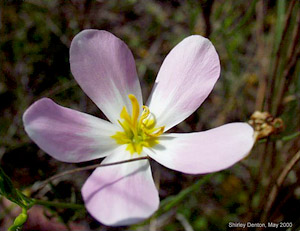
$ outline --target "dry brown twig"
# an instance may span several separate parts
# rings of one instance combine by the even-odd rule
[[[300,159],[300,149],[292,158],[287,164],[281,172],[273,186],[268,198],[266,204],[262,218],[263,223],[267,218],[273,205],[280,188],[285,180],[288,174]]]
[[[33,193],[35,194],[43,188],[49,183],[52,181],[65,175],[76,173],[82,171],[91,170],[100,167],[105,167],[115,165],[137,161],[147,159],[149,159],[148,155],[143,157],[141,157],[125,160],[112,163],[102,164],[96,164],[88,166],[77,168],[65,171],[57,174],[45,180],[41,183],[34,189],[33,188]]]

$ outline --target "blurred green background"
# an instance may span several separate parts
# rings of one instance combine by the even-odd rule
[[[56,161],[38,148],[25,133],[22,122],[22,114],[33,102],[43,97],[48,97],[61,105],[101,117],[101,113],[79,87],[71,75],[69,64],[69,48],[72,38],[83,29],[90,28],[108,30],[127,43],[135,58],[137,69],[142,86],[144,101],[148,97],[163,59],[173,47],[184,38],[192,34],[199,34],[209,38],[215,46],[221,61],[221,76],[211,94],[201,107],[184,122],[173,128],[171,132],[185,132],[206,130],[229,122],[248,121],[255,110],[267,111],[275,117],[280,117],[284,123],[284,130],[261,140],[256,144],[249,157],[227,170],[205,176],[195,176],[183,174],[165,168],[154,162],[152,163],[153,175],[159,187],[159,191],[162,202],[160,210],[149,220],[141,224],[130,227],[114,228],[102,226],[82,210],[57,208],[52,206],[32,208],[30,212],[35,221],[29,219],[23,230],[160,230],[167,231],[188,230],[239,230],[227,227],[229,222],[278,222],[282,221],[293,222],[293,230],[299,230],[300,224],[299,214],[300,202],[300,167],[298,162],[288,169],[291,158],[297,159],[300,147],[300,64],[299,60],[300,2],[296,0],[206,0],[192,1],[174,0],[166,1],[144,0],[75,0],[71,1],[59,0],[0,0],[0,7],[0,138],[0,164],[15,186],[30,195],[34,190],[36,183],[48,178],[56,173],[82,166],[99,162],[99,160],[80,164],[67,164]],[[82,203],[80,188],[92,171],[86,171],[71,175],[67,175],[54,181],[33,197],[58,202]],[[12,223],[16,209],[0,196],[0,230],[4,230]],[[280,174],[289,171],[286,178],[274,195],[272,193]]]

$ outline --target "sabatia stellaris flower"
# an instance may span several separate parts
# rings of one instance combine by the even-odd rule
[[[168,54],[161,67],[148,102],[143,106],[142,94],[133,56],[125,43],[109,32],[89,29],[81,32],[72,40],[70,51],[70,58],[71,70],[76,80],[83,90],[103,112],[110,122],[70,109],[55,104],[52,100],[44,98],[31,105],[24,114],[23,119],[26,132],[37,145],[51,156],[61,161],[77,163],[104,157],[103,163],[110,163],[137,157],[149,156],[161,164],[171,169],[191,174],[200,174],[218,171],[229,167],[245,157],[249,152],[254,142],[253,129],[246,123],[231,123],[208,131],[185,134],[174,133],[164,134],[168,130],[182,121],[194,112],[202,103],[211,91],[220,74],[220,66],[219,59],[214,47],[209,40],[197,35],[189,36],[181,42]],[[153,180],[148,159],[101,168],[97,168],[85,183],[82,189],[82,195],[87,209],[93,217],[104,224],[113,226],[126,225],[138,222],[149,217],[158,208],[159,202],[158,193]]]

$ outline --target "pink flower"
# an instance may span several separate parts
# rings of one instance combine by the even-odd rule
[[[71,70],[76,80],[83,90],[103,112],[110,122],[70,109],[55,104],[52,100],[44,98],[36,102],[28,108],[23,117],[26,132],[37,145],[51,156],[61,161],[73,163],[82,162],[104,157],[103,163],[109,163],[144,156],[149,156],[161,164],[168,168],[190,174],[203,174],[217,171],[230,167],[248,154],[254,143],[253,130],[247,123],[231,123],[207,131],[184,134],[176,133],[162,134],[185,119],[199,107],[211,91],[220,74],[220,64],[218,56],[214,47],[209,40],[197,35],[187,37],[170,52],[164,61],[159,72],[147,104],[143,106],[142,94],[133,56],[126,44],[109,32],[89,29],[82,31],[73,39],[70,50]],[[87,209],[93,217],[104,224],[114,226],[127,225],[138,222],[149,217],[159,207],[159,196],[153,180],[148,160],[143,160],[96,169],[85,183],[82,189],[82,195]]]

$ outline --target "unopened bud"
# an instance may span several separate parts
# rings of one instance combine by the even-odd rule
[[[28,211],[24,211],[16,217],[13,224],[9,229],[9,231],[12,231],[19,230],[20,227],[26,222],[28,217],[27,212]]]

